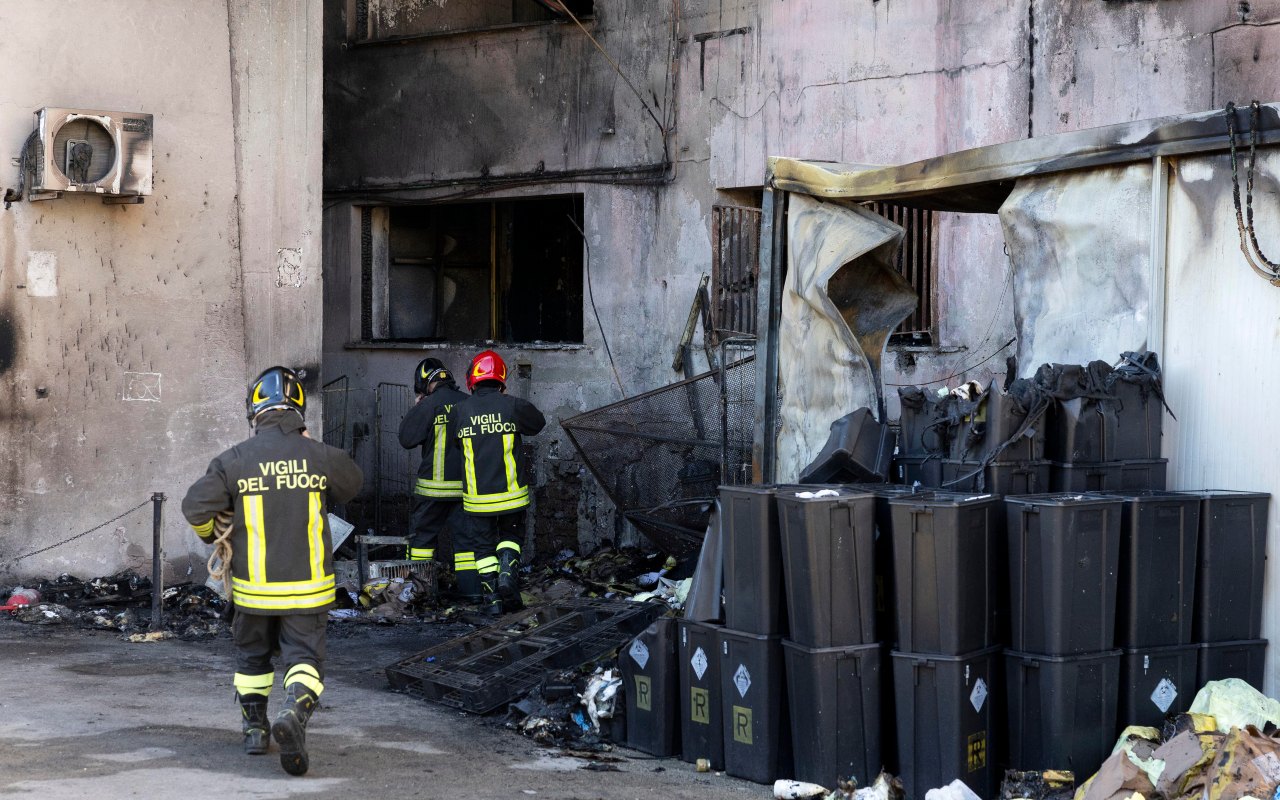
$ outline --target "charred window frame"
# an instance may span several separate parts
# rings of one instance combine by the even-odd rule
[[[595,0],[473,0],[469,3],[417,7],[417,13],[407,17],[411,23],[391,31],[379,28],[379,8],[402,3],[406,0],[346,0],[347,41],[352,44],[386,42],[525,27],[535,25],[567,22],[570,18],[557,9],[561,2],[579,21],[595,19]]]
[[[583,195],[577,194],[500,201],[365,207],[360,213],[361,337],[363,342],[478,342],[580,344],[583,340],[583,243],[579,230],[583,224]]]
[[[717,339],[751,337],[757,336],[756,311],[762,212],[759,207],[732,205],[714,205],[712,209],[712,242],[711,321]]]
[[[919,300],[916,310],[891,334],[890,345],[937,346],[938,342],[937,313],[937,251],[936,216],[932,210],[909,207],[883,202],[869,202],[864,206],[903,228],[904,235],[894,258],[894,266],[916,292]]]

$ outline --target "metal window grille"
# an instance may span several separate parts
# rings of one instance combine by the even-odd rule
[[[927,344],[932,343],[936,328],[936,256],[934,214],[932,210],[907,207],[883,202],[866,203],[870,209],[903,228],[905,232],[895,259],[896,268],[915,290],[920,300],[916,309],[896,330],[893,337],[894,341],[909,341]]]
[[[756,336],[756,291],[759,273],[759,248],[762,213],[760,209],[734,206],[714,205],[712,211],[712,324],[718,338]]]

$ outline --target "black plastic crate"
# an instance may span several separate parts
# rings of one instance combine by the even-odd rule
[[[391,688],[473,713],[487,713],[522,696],[539,683],[548,671],[573,667],[594,660],[618,648],[668,610],[665,604],[579,598],[542,605],[506,616],[488,628],[450,640],[385,668]]]
[[[1168,647],[1138,648],[1122,648],[1120,671],[1119,716],[1116,731],[1128,725],[1136,725],[1160,727],[1168,714],[1186,711],[1198,690],[1197,677],[1199,646],[1193,644]]]
[[[1200,508],[1198,499],[1187,495],[1153,490],[1111,493],[1123,499],[1124,505],[1121,521],[1117,602],[1116,643],[1119,647],[1136,648],[1191,644],[1192,640],[1192,620]]]
[[[626,739],[629,747],[662,757],[679,754],[680,715],[677,643],[678,631],[675,618],[665,617],[654,622],[621,651],[619,658],[626,698]]]
[[[907,456],[900,455],[894,458],[892,477],[894,482],[907,486],[912,486],[918,483],[921,487],[932,488],[940,487],[942,482],[942,459],[941,455]]]
[[[847,487],[852,490],[868,492],[874,496],[875,541],[874,546],[876,627],[877,638],[896,648],[896,621],[894,567],[893,562],[893,520],[891,499],[907,497],[924,498],[933,490],[892,484],[852,484]],[[889,686],[891,682],[885,680],[884,685]]]
[[[1000,500],[995,496],[934,492],[923,498],[909,497],[891,498],[897,619],[896,640],[901,650],[955,655],[981,650],[995,643],[994,621],[996,590],[995,536],[999,528]]]
[[[1073,655],[1113,649],[1116,614],[1116,600],[1122,500],[1116,497],[1067,493],[1006,498],[1011,615],[1011,650],[1052,655]]]
[[[869,493],[839,488],[837,496],[803,498],[799,494],[812,494],[815,487],[779,487],[776,500],[781,524],[782,560],[791,640],[808,647],[844,646],[876,642],[874,545],[875,541],[875,497]]]
[[[1105,402],[1114,409],[1116,417],[1115,435],[1106,442],[1104,458],[1111,460],[1144,459],[1160,459],[1164,408],[1163,402],[1155,392],[1138,383],[1120,380],[1112,386],[1116,398]]]
[[[958,778],[980,797],[986,798],[995,795],[998,781],[991,754],[999,734],[994,724],[992,694],[1004,691],[994,680],[1001,648],[997,646],[961,656],[892,652],[900,775],[907,798],[922,798],[927,790],[945,785]]]
[[[724,768],[727,774],[760,783],[771,783],[779,777],[789,777],[793,770],[789,712],[787,708],[784,662],[780,637],[759,635],[727,629],[720,630],[720,673],[723,722]]]
[[[1011,768],[1021,770],[1070,769],[1078,776],[1092,775],[1109,755],[1115,740],[1114,723],[1117,718],[1120,650],[1072,656],[1051,656],[1012,652],[1005,652],[1005,677],[1008,689],[1008,737]]]
[[[947,427],[944,423],[946,414],[943,406],[936,394],[924,391],[920,386],[899,387],[900,407],[898,450],[904,456],[921,456],[931,454],[940,454],[947,449]]]
[[[942,488],[949,491],[962,492],[983,492],[1001,495],[1017,495],[1042,493],[1049,490],[1051,474],[1050,462],[1044,461],[1016,462],[993,462],[984,466],[979,462],[944,460],[942,467]]]
[[[1269,494],[1223,490],[1186,492],[1199,498],[1201,505],[1196,586],[1192,631],[1193,642],[1213,642],[1256,640],[1261,636],[1261,626],[1268,518]]]
[[[1105,442],[1116,437],[1116,418],[1114,408],[1095,399],[1082,397],[1052,403],[1045,416],[1046,438],[1046,457],[1050,460],[1066,463],[1099,462],[1106,460]]]
[[[1165,490],[1167,481],[1167,459],[1151,459],[1107,462],[1067,463],[1051,462],[1050,484],[1052,492],[1076,492],[1134,490]]]
[[[724,769],[724,749],[720,673],[720,633],[722,626],[679,619],[678,667],[680,694],[681,744],[682,760],[691,763],[703,758],[707,759],[712,769]]]
[[[808,648],[789,641],[783,641],[792,736],[795,759],[794,779],[835,787],[839,779],[855,777],[859,786],[869,786],[883,765],[881,715],[883,647],[875,643],[842,648]]]
[[[868,408],[860,408],[831,423],[829,438],[820,453],[800,474],[798,482],[806,484],[822,484],[835,482],[874,481],[887,480],[890,473],[895,442],[895,437],[889,426],[876,420]]]
[[[726,625],[734,629],[769,635],[786,633],[786,617],[779,519],[774,486],[721,486],[720,491],[720,507],[723,541],[725,617]]]
[[[1265,638],[1246,641],[1203,643],[1198,645],[1197,687],[1202,687],[1209,681],[1230,678],[1240,678],[1262,692],[1265,673],[1265,654],[1268,642]]]

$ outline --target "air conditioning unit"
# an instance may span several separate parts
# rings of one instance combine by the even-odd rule
[[[63,191],[102,195],[106,202],[142,202],[141,198],[152,193],[153,135],[153,118],[152,114],[45,107],[36,112],[36,146],[31,154],[33,175],[30,200],[57,198]]]

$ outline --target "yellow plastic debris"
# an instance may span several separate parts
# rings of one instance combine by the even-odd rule
[[[1208,715],[1214,718],[1217,732],[1227,733],[1233,728],[1243,728],[1250,725],[1262,730],[1270,722],[1280,727],[1280,701],[1266,697],[1246,682],[1235,677],[1223,680],[1207,682],[1196,696],[1189,709],[1190,713]]]

